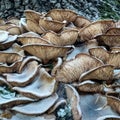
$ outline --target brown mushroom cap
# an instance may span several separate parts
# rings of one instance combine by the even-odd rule
[[[115,92],[112,93],[108,93],[107,96],[107,104],[111,106],[111,108],[117,112],[119,115],[120,113],[120,102],[119,93],[113,93]]]
[[[101,80],[99,81],[103,80],[109,83],[112,81],[113,77],[113,73],[114,67],[110,65],[102,65],[104,66],[100,66],[90,70],[82,74],[79,79],[80,81],[91,80]]]
[[[105,34],[108,35],[120,35],[120,28],[111,28],[107,30]]]
[[[99,66],[103,65],[103,63],[97,59],[92,57],[87,54],[81,53],[82,54],[78,54],[75,58],[76,59],[74,59],[67,61],[64,63],[63,64],[61,67],[61,69],[59,69],[56,75],[56,79],[57,81],[68,82],[72,82],[78,80],[81,74],[89,70]]]
[[[120,46],[120,35],[99,35],[94,38],[97,39],[98,43],[100,43],[100,45],[106,45],[110,47],[112,47],[117,46],[115,47]]]
[[[77,13],[74,12],[74,11],[66,9],[53,9],[51,10],[44,16],[49,17],[50,17],[54,20],[60,21],[63,22],[65,20],[69,22],[73,22],[76,18],[77,17]]]
[[[35,102],[29,103],[24,105],[16,106],[12,108],[11,109],[11,110],[27,115],[40,115],[44,113],[51,107],[52,107],[58,98],[58,95],[56,94],[54,94],[50,96],[41,100]]]
[[[8,23],[15,24],[16,26],[20,26],[19,25],[20,20],[19,19],[15,17],[12,17],[7,19],[7,25]]]
[[[71,45],[75,43],[77,39],[78,35],[78,31],[76,30],[63,30],[65,31],[61,32],[61,34],[57,34],[57,33],[51,31],[46,33],[44,36],[41,37],[45,39],[49,42],[50,42],[55,45],[60,46]]]
[[[21,74],[15,73],[8,74],[4,74],[4,75],[6,78],[7,82],[8,82],[13,86],[25,86],[33,81],[37,74],[38,68],[38,63],[35,61],[31,61],[33,62],[29,62],[25,67]]]
[[[44,33],[44,29],[38,25],[40,24],[36,22],[29,19],[27,19],[27,27],[28,31],[30,31],[41,34]]]
[[[39,70],[39,74],[37,75],[32,83],[24,87],[13,87],[13,89],[19,92],[25,96],[32,98],[36,98],[39,99],[44,98],[51,95],[54,91],[55,90],[55,86],[56,82],[54,78],[49,75],[45,70],[46,69],[42,68]]]
[[[42,28],[46,31],[51,30],[55,32],[59,32],[66,24],[66,23],[54,20],[48,20],[48,19],[44,17],[39,19],[39,24],[40,28]]]
[[[51,45],[39,44],[29,44],[31,45],[26,45],[22,46],[22,49],[35,56],[39,58],[44,62],[42,63],[46,63],[50,60],[56,59],[58,57],[62,57],[67,54],[68,50],[69,50],[73,47],[71,46],[62,46],[64,47],[60,46],[62,47],[58,46]]]
[[[0,60],[1,63],[6,63],[10,64],[20,60],[24,57],[17,53],[10,53],[4,52],[0,52],[0,57],[1,55]]]
[[[46,42],[48,41],[40,37],[18,37],[18,39],[17,40],[23,44],[21,45],[32,44],[36,44],[34,43],[43,44],[49,44],[49,42]]]
[[[10,27],[6,30],[10,33],[8,34],[15,35],[20,35],[21,34],[21,30],[20,27],[16,26],[11,26],[13,27]]]
[[[38,23],[40,18],[42,15],[42,14],[33,10],[25,10],[24,12],[27,19],[29,19],[33,21],[33,22],[37,22]]]
[[[102,21],[97,21],[92,23],[80,30],[79,34],[81,41],[91,40],[92,39],[96,36],[102,34],[103,34],[109,29],[113,27],[115,27],[115,22],[112,20],[100,20]]]
[[[91,48],[89,51],[90,55],[91,55],[101,60],[106,64],[108,64],[114,66],[116,68],[120,68],[120,60],[119,62],[120,56],[120,52],[118,52],[112,53],[108,51],[103,48]]]
[[[88,26],[91,22],[91,21],[82,16],[77,16],[74,22],[74,25],[80,28],[82,28]]]
[[[82,115],[79,102],[80,102],[80,97],[78,93],[75,89],[75,88],[70,85],[66,85],[66,89],[67,97],[70,103],[71,108],[73,117],[74,120],[81,120]]]
[[[19,35],[19,37],[40,37],[40,35],[34,32],[30,31],[31,32],[22,33],[24,34]]]

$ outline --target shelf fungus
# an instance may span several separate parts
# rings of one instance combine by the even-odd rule
[[[9,73],[11,74],[7,73],[3,75],[6,77],[7,82],[11,84],[13,86],[25,86],[33,81],[36,76],[38,71],[38,66],[39,68],[38,63],[37,61],[33,61],[28,63],[27,62],[27,66],[26,64],[24,69],[23,67],[24,70],[20,73]]]
[[[107,49],[101,48],[103,47],[99,48],[95,47],[97,48],[93,48],[89,49],[89,51],[90,55],[91,55],[101,60],[106,64],[108,64],[114,66],[114,68],[120,68],[120,60],[119,62],[120,56],[120,52],[113,52],[115,53],[105,50]]]
[[[48,109],[50,109],[55,103],[58,98],[58,96],[55,92],[54,94],[48,97],[41,100],[40,100],[30,103],[22,105],[16,106],[10,109],[19,113],[21,113],[27,115],[40,115],[48,111]]]
[[[120,35],[99,35],[94,38],[98,40],[96,41],[101,45],[106,45],[110,47],[115,47],[113,46],[118,47],[120,46]]]
[[[54,21],[55,20],[62,22],[65,20],[68,22],[74,22],[77,16],[77,12],[76,14],[74,11],[67,9],[54,9],[50,10],[48,13],[47,12],[45,16],[47,17],[51,17]]]
[[[73,24],[79,28],[83,28],[89,25],[90,23],[91,25],[91,21],[86,18],[82,16],[80,16],[78,15],[73,23],[75,23]]]
[[[120,28],[113,27],[115,28],[111,28],[106,31],[105,35],[120,35]]]
[[[111,65],[102,65],[104,66],[100,66],[92,69],[86,72],[85,72],[80,76],[79,81],[81,82],[87,80],[95,80],[96,82],[99,81],[106,81],[106,83],[111,83],[113,81],[114,67]]]
[[[87,41],[92,39],[96,36],[102,34],[103,34],[109,29],[113,27],[115,27],[115,22],[112,20],[102,20],[100,21],[96,21],[83,28],[84,29],[80,30],[79,34],[81,41]]]
[[[75,88],[70,85],[66,85],[66,88],[67,98],[70,104],[73,117],[74,120],[81,120],[82,118],[82,112],[81,111],[79,101],[80,103],[80,97],[78,93]]]
[[[70,29],[62,31],[60,34],[58,34],[52,31],[48,31],[44,36],[41,37],[45,39],[47,39],[45,40],[53,44],[54,45],[60,46],[73,45],[76,41],[78,37],[78,31],[76,30],[68,30]]]
[[[38,75],[35,77],[33,81],[26,86],[24,87],[13,87],[13,90],[17,91],[18,92],[19,92],[25,96],[32,98],[39,99],[44,98],[51,95],[51,93],[52,95],[55,89],[56,83],[55,79],[48,74],[45,70],[44,68],[40,68],[39,71]]]
[[[90,56],[87,54],[81,53],[77,55],[76,56],[74,59],[64,62],[60,69],[57,71],[56,78],[57,81],[67,82],[68,83],[78,81],[79,78],[82,73],[89,71],[89,70],[99,66],[103,65],[103,63],[97,59]]]
[[[40,37],[18,37],[18,39],[17,39],[22,45],[31,44],[49,44],[51,43],[47,42],[48,41]]]
[[[22,46],[22,49],[35,56],[39,58],[44,62],[42,63],[45,63],[50,62],[48,61],[58,58],[56,57],[61,57],[65,56],[68,52],[68,51],[74,47],[70,46],[57,46],[53,45],[39,44],[28,44],[30,45],[26,45]]]
[[[118,92],[119,93],[115,92],[109,92],[106,94],[107,100],[107,105],[111,106],[111,108],[117,112],[119,115],[120,113],[120,93]]]
[[[46,31],[47,31],[51,30],[55,32],[59,32],[64,26],[65,28],[66,22],[65,21],[61,22],[56,20],[52,20],[46,17],[41,17],[39,20],[39,27]]]

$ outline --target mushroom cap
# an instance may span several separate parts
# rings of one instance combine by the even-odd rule
[[[98,35],[103,34],[109,29],[113,27],[115,27],[115,22],[112,20],[100,20],[102,21],[97,21],[92,23],[80,30],[79,34],[80,38],[81,41],[85,41],[93,39],[94,37]]]
[[[103,80],[110,83],[113,78],[113,73],[114,67],[110,65],[102,65],[104,66],[100,66],[92,69],[82,74],[79,79],[80,83],[81,81],[90,80],[97,80],[95,81],[99,80],[97,81],[101,80],[99,81]]]
[[[38,71],[38,63],[35,61],[31,61],[33,62],[30,62],[26,65],[25,66],[24,71],[23,69],[22,73],[18,74],[19,73],[9,73],[11,74],[8,73],[3,75],[6,77],[7,82],[8,82],[13,86],[25,86],[32,82],[36,76]]]
[[[42,14],[33,10],[25,10],[24,12],[27,20],[28,19],[29,19],[33,21],[33,22],[37,22],[38,23],[40,18],[42,15]]]
[[[31,20],[32,19],[27,19],[27,27],[28,31],[30,31],[41,34],[44,33],[44,29],[40,26],[39,27],[39,23],[36,22]]]
[[[66,24],[65,22],[62,22],[54,20],[48,20],[47,18],[43,17],[42,16],[39,20],[39,24],[40,28],[42,28],[46,31],[51,30],[55,32],[59,32]]]
[[[115,47],[116,45],[116,47],[120,46],[120,35],[98,35],[100,36],[96,36],[95,39],[97,39],[97,40],[100,45],[106,45],[110,47]]]
[[[76,19],[77,15],[78,14],[74,12],[74,11],[66,9],[53,9],[51,10],[44,16],[49,17],[50,17],[54,20],[61,21],[62,23],[65,19],[67,22],[72,22]]]
[[[76,30],[65,30],[59,34],[56,33],[52,31],[48,31],[44,36],[41,37],[45,39],[46,39],[46,40],[54,45],[60,46],[71,45],[75,43],[77,39],[78,35],[78,31]]]
[[[80,103],[80,97],[78,93],[75,88],[70,85],[66,85],[66,87],[67,99],[69,100],[71,107],[73,118],[75,120],[80,120],[82,117],[82,112],[81,111],[79,101]]]
[[[30,45],[26,45],[22,46],[22,49],[35,56],[39,58],[44,62],[42,63],[46,63],[50,60],[56,59],[58,57],[62,57],[67,54],[68,50],[69,50],[73,47],[71,46],[62,46],[64,47],[60,46],[49,45],[43,44],[28,44]]]
[[[117,112],[119,115],[120,113],[120,104],[119,93],[112,92],[114,93],[107,93],[107,104],[111,106],[111,108]]]
[[[51,93],[52,95],[55,89],[56,82],[54,78],[49,75],[45,70],[44,68],[39,68],[39,69],[38,73],[39,72],[35,78],[33,79],[35,80],[31,80],[34,82],[28,83],[30,84],[24,87],[13,87],[13,90],[15,90],[19,92],[25,96],[32,98],[34,98],[39,99],[44,98],[51,95]]]
[[[119,120],[120,118],[120,116],[116,115],[104,115],[106,116],[102,116],[96,119],[99,120],[111,120],[109,119],[114,120]]]
[[[6,30],[10,33],[8,34],[15,35],[20,35],[21,34],[21,30],[20,27],[16,26],[11,26],[13,27],[10,27]]]
[[[120,28],[119,28],[113,27],[115,28],[111,28],[107,30],[105,34],[108,35],[120,35]]]
[[[5,41],[9,38],[8,37],[9,32],[1,30],[0,31],[0,43]]]
[[[32,44],[38,44],[36,43],[41,44],[49,44],[49,42],[46,42],[48,41],[40,37],[18,37],[18,39],[17,40],[23,44],[21,45]]]
[[[74,25],[80,28],[82,28],[87,26],[92,22],[86,18],[82,16],[77,16],[74,22]]]
[[[24,105],[16,106],[12,108],[11,109],[11,110],[27,115],[40,115],[44,113],[50,108],[52,107],[58,98],[58,95],[56,94],[54,94],[50,96],[41,100],[35,102],[29,103]]]
[[[97,59],[90,56],[87,54],[81,53],[79,54],[75,57],[76,58],[65,62],[64,62],[60,69],[57,71],[56,78],[57,81],[68,82],[66,83],[77,81],[82,73],[83,73],[93,68],[103,65],[103,63]]]

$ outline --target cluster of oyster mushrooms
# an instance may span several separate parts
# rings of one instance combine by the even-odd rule
[[[25,10],[25,18],[21,18],[20,20],[16,18],[12,18],[5,20],[1,19],[0,22],[0,83],[1,89],[8,89],[12,92],[7,92],[3,95],[4,92],[0,94],[0,108],[1,112],[0,119],[5,120],[51,120],[60,119],[59,116],[55,115],[57,109],[60,105],[64,105],[70,103],[72,114],[72,120],[95,120],[120,119],[119,114],[120,116],[120,22],[111,20],[102,20],[93,22],[85,18],[70,10],[57,9],[53,9],[45,13],[39,13],[32,10]]]

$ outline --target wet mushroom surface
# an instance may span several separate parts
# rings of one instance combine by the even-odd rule
[[[14,17],[6,20],[1,19],[0,28],[0,98],[0,119],[3,120],[119,120],[120,118],[120,29],[117,21],[111,20],[100,20],[92,21],[82,16],[71,10],[65,9],[54,9],[44,13],[31,10],[25,10],[24,13],[25,17],[20,19]]]

